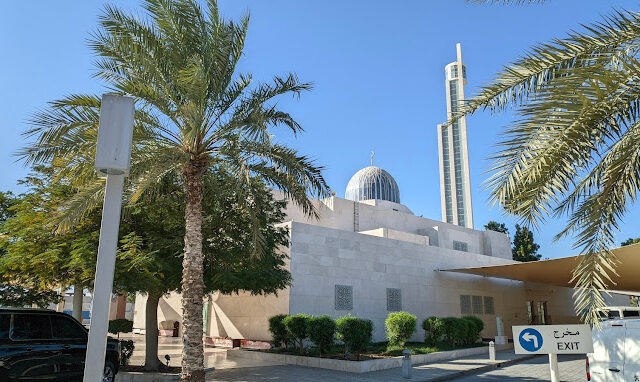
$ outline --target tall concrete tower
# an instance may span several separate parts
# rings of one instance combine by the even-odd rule
[[[446,222],[473,229],[473,218],[470,183],[468,149],[467,145],[466,116],[449,125],[438,125],[438,135],[442,220]],[[461,45],[457,43],[457,60],[445,66],[445,79],[447,107],[447,120],[451,118],[463,104],[464,98],[464,85],[466,85],[466,69],[462,62]]]

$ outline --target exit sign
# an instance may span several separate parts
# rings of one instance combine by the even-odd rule
[[[593,345],[590,326],[586,325],[532,325],[528,326],[512,326],[514,347],[516,354],[584,354],[593,352]]]

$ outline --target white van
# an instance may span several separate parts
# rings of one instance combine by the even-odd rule
[[[600,323],[601,328],[592,330],[594,352],[587,354],[586,364],[587,370],[587,380],[598,382],[605,381],[609,382],[624,381],[640,381],[640,319],[627,318],[607,320]]]
[[[603,319],[609,319],[632,318],[640,318],[640,307],[620,306],[610,306],[602,309],[603,315],[602,313]]]

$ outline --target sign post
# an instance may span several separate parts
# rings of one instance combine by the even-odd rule
[[[113,286],[115,263],[124,179],[129,172],[130,153],[131,149],[134,117],[134,98],[108,94],[102,96],[96,155],[95,169],[107,176],[100,233],[91,312],[91,321],[84,368],[84,382],[97,382],[102,380],[105,360],[110,299]]]
[[[557,359],[557,354],[584,354],[593,352],[593,344],[591,334],[591,328],[587,325],[534,325],[530,326],[512,326],[515,354],[548,354],[551,379],[552,382],[559,382],[559,377]]]

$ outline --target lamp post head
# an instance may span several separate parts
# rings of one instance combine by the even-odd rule
[[[99,172],[105,174],[123,175],[127,176],[129,173],[134,117],[134,99],[131,97],[121,96],[113,94],[104,94],[102,98],[101,105],[95,163],[94,167]]]

